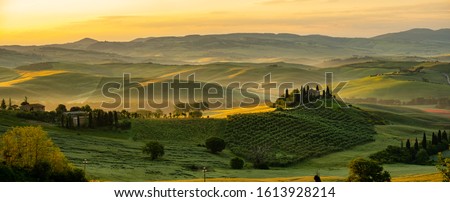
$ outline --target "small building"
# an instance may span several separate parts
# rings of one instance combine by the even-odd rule
[[[320,91],[318,90],[311,89],[308,91],[309,97],[318,97],[316,98],[320,97]]]
[[[66,120],[70,122],[69,124],[74,127],[88,127],[89,123],[89,113],[84,111],[76,111],[72,112],[65,112],[63,113],[66,119]]]
[[[28,103],[23,105],[19,108],[23,111],[28,111],[26,112],[35,111],[45,111],[45,106],[41,104],[28,104]]]

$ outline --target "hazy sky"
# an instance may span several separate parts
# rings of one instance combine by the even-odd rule
[[[294,33],[302,35],[313,34],[320,34],[334,36],[368,37],[389,32],[396,32],[414,28],[430,28],[435,29],[450,28],[450,0],[373,0],[369,1],[361,0],[120,0],[0,0],[0,44],[35,44],[58,43],[78,40],[85,37],[90,37],[98,40],[119,41],[128,41],[138,37],[161,36],[177,36],[193,34],[206,34],[248,32]]]

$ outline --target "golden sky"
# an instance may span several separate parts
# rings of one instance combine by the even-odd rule
[[[128,41],[139,37],[162,36],[180,36],[192,34],[210,34],[244,32],[296,33],[301,35],[314,34],[320,34],[334,36],[363,37],[369,37],[389,32],[396,32],[414,28],[429,28],[433,29],[450,28],[450,0],[373,0],[369,1],[361,0],[120,0],[0,0],[0,44],[38,44],[61,43],[78,40],[82,38],[89,37],[99,40],[118,41]]]

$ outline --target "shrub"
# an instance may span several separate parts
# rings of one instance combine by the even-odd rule
[[[242,169],[244,166],[244,160],[241,159],[237,157],[230,160],[230,165],[232,169]]]
[[[154,141],[150,141],[152,142],[148,142],[143,148],[143,153],[148,154],[150,155],[152,160],[154,160],[158,158],[163,156],[164,154],[164,146],[158,142]]]
[[[124,130],[128,130],[131,129],[131,121],[129,120],[123,120],[119,125],[120,129]]]
[[[381,165],[376,162],[372,160],[368,160],[361,158],[357,158],[353,160],[349,163],[350,175],[348,178],[348,181],[353,182],[383,182],[390,181],[390,176],[389,172],[383,170],[385,169],[381,166]]]
[[[410,163],[412,160],[412,153],[405,148],[401,148],[396,146],[388,146],[386,149],[376,153],[370,155],[369,158],[376,161],[380,163],[388,163],[386,164],[395,163]]]
[[[205,142],[206,148],[212,152],[212,153],[216,153],[220,152],[224,149],[225,149],[226,144],[224,140],[220,138],[216,137],[210,137],[212,138],[208,138]]]
[[[426,150],[424,149],[420,149],[416,155],[416,158],[415,163],[418,164],[423,165],[427,164],[429,160],[429,156]]]

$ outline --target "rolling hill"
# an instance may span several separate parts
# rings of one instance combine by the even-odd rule
[[[70,62],[96,64],[116,62],[124,62],[145,63],[150,62],[166,64],[203,64],[219,62],[248,62],[257,63],[264,62],[268,63],[282,61],[291,63],[318,64],[325,60],[349,57],[354,55],[367,56],[417,56],[430,57],[444,55],[450,53],[450,29],[433,30],[425,29],[413,29],[408,31],[382,35],[370,38],[348,38],[313,35],[302,36],[293,34],[249,33],[239,33],[216,35],[192,35],[181,37],[157,37],[141,38],[126,42],[117,42],[99,41],[87,38],[72,43],[37,46],[0,46],[3,51],[15,51],[0,54],[0,66],[15,67],[20,65],[41,62]]]
[[[96,107],[103,101],[107,99],[101,93],[102,86],[108,82],[123,83],[123,73],[131,74],[131,81],[140,83],[144,86],[152,82],[157,87],[164,82],[171,83],[174,75],[181,74],[179,81],[185,81],[188,75],[195,74],[196,81],[203,84],[212,83],[217,86],[222,86],[225,92],[231,93],[227,86],[232,83],[238,83],[242,85],[247,82],[262,83],[264,76],[270,73],[272,82],[278,82],[278,86],[284,82],[292,82],[298,88],[308,82],[317,82],[323,85],[325,72],[333,72],[334,86],[340,81],[347,81],[348,83],[339,94],[341,98],[361,98],[376,97],[380,99],[397,99],[405,101],[420,97],[449,97],[450,87],[446,75],[450,74],[450,64],[437,62],[385,61],[373,61],[328,68],[317,68],[305,65],[285,63],[216,63],[201,65],[166,65],[150,63],[122,63],[92,64],[53,62],[39,63],[21,66],[13,69],[7,68],[0,69],[2,73],[0,77],[0,95],[7,100],[10,96],[14,102],[21,102],[26,95],[35,102],[39,102],[53,109],[60,103],[72,105],[90,104]],[[271,90],[272,102],[285,91],[283,86],[280,90],[276,88]],[[238,102],[243,98],[238,89],[232,92],[234,98],[232,102]],[[253,93],[262,96],[262,89],[250,89]],[[156,87],[155,95],[157,101],[160,97],[160,92]],[[138,97],[133,93],[133,99]],[[197,96],[196,100],[203,100]],[[187,93],[182,91],[184,97]]]

